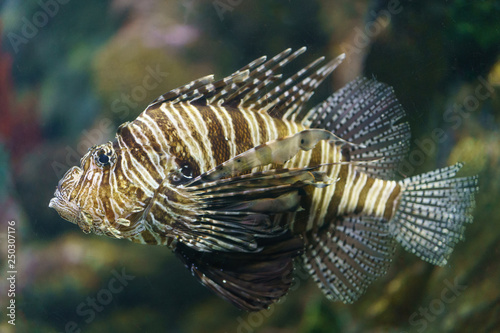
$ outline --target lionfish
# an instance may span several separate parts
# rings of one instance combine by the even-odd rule
[[[78,225],[84,232],[125,239],[144,244],[164,245],[172,249],[197,279],[217,294],[242,309],[255,311],[266,308],[285,294],[292,283],[294,263],[302,264],[329,299],[350,304],[358,299],[375,279],[385,274],[393,256],[396,242],[422,259],[436,265],[445,265],[456,243],[463,238],[465,224],[471,222],[478,177],[455,178],[461,163],[405,179],[398,170],[409,149],[410,130],[404,112],[391,87],[371,79],[361,77],[349,83],[318,105],[308,110],[304,106],[319,85],[344,59],[344,54],[325,64],[323,56],[284,80],[279,71],[306,50],[302,48],[294,52],[289,48],[269,60],[264,55],[219,81],[209,75],[172,90],[156,99],[133,121],[120,125],[114,141],[91,147],[81,160],[81,166],[69,169],[60,181],[49,205],[63,218]]]

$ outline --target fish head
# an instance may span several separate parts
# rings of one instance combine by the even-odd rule
[[[132,217],[135,221],[144,207],[137,206],[137,200],[138,187],[131,183],[118,171],[117,162],[120,158],[119,151],[112,142],[108,143],[91,147],[85,155],[80,159],[80,167],[76,166],[70,168],[60,180],[54,193],[54,197],[50,200],[49,207],[55,209],[62,218],[77,225],[86,233],[92,233],[119,238],[121,233],[130,227]]]

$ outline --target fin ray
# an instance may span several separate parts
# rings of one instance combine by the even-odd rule
[[[265,56],[259,58],[220,80],[214,81],[213,74],[192,81],[185,85],[171,90],[154,100],[148,107],[153,107],[165,102],[177,103],[188,102],[194,104],[237,107],[241,107],[269,113],[273,117],[288,120],[294,120],[302,109],[303,105],[309,100],[317,87],[345,58],[344,53],[318,69],[314,70],[325,59],[322,57],[317,59],[306,66],[290,77],[283,80],[280,70],[307,50],[305,46],[293,52],[290,48],[285,50],[268,60]]]
[[[268,142],[250,149],[208,171],[197,177],[187,185],[196,185],[202,182],[211,181],[230,176],[243,173],[256,167],[263,166],[274,163],[278,164],[282,164],[296,155],[301,150],[307,151],[313,148],[319,141],[324,140],[341,142],[343,144],[352,144],[339,138],[330,132],[325,130],[317,129],[312,129],[299,132],[287,137]]]
[[[250,311],[258,311],[266,308],[287,293],[292,281],[293,258],[302,252],[303,243],[301,239],[288,234],[279,238],[271,239],[260,245],[261,251],[256,253],[216,252],[208,254],[198,252],[181,243],[176,245],[175,253],[198,280],[214,292],[243,310]]]
[[[258,239],[271,238],[284,234],[287,230],[283,226],[275,225],[271,215],[297,211],[300,207],[301,197],[305,195],[304,186],[327,186],[329,179],[323,172],[316,171],[317,167],[307,167],[302,169],[282,170],[270,170],[263,172],[204,182],[194,185],[180,186],[176,187],[178,197],[186,201],[172,226],[168,231],[176,233],[180,240],[195,250],[205,252],[219,251],[256,252],[261,250],[258,246]],[[160,187],[159,192],[164,191]]]
[[[370,283],[386,272],[391,261],[394,249],[392,238],[389,232],[388,224],[385,220],[368,217],[350,217],[346,216],[332,223],[326,228],[317,233],[313,232],[307,233],[305,237],[306,241],[305,250],[303,257],[304,262],[316,282],[329,299],[342,301],[346,303],[352,303],[362,295]]]
[[[399,206],[390,222],[391,231],[397,241],[407,250],[414,253],[422,259],[436,265],[442,266],[446,264],[449,256],[457,242],[463,239],[465,224],[472,222],[471,212],[474,206],[474,195],[477,190],[477,177],[454,178],[462,164],[458,163],[455,165],[408,178],[400,182],[402,190]]]
[[[410,132],[408,123],[401,121],[405,118],[405,113],[395,96],[392,88],[379,82],[361,77],[351,82],[335,93],[325,101],[314,108],[305,115],[302,124],[314,128],[323,128],[331,131],[343,139],[359,145],[350,147],[346,149],[352,161],[362,161],[367,159],[378,160],[373,163],[356,166],[357,169],[372,176],[387,180],[394,179],[397,175],[397,168],[409,151],[409,144]]]

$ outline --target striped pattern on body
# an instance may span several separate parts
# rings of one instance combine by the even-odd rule
[[[284,295],[292,284],[293,259],[301,255],[305,267],[329,299],[350,303],[356,300],[376,278],[385,274],[393,256],[394,240],[424,260],[437,265],[446,264],[455,244],[463,238],[465,225],[471,222],[478,177],[455,178],[461,163],[400,181],[398,170],[409,150],[410,131],[404,111],[390,86],[364,78],[357,78],[311,110],[304,106],[319,84],[337,67],[345,56],[341,55],[321,66],[322,56],[288,78],[283,77],[280,69],[306,50],[302,48],[293,52],[290,48],[269,59],[263,56],[218,81],[210,74],[170,91],[153,101],[138,118],[119,127],[115,142],[92,147],[81,161],[81,168],[73,167],[61,179],[49,204],[65,219],[78,225],[84,232],[129,239],[137,243],[168,245],[197,279],[222,297],[243,309],[253,311],[264,309]]]
[[[163,163],[165,156],[173,156],[176,164],[180,167],[187,165],[194,177],[213,168],[235,156],[263,143],[289,136],[306,129],[298,123],[273,118],[264,113],[227,107],[209,106],[195,106],[184,103],[174,104],[164,103],[156,107],[148,109],[134,121],[125,125],[119,130],[118,141],[119,149],[125,152],[121,166],[124,175],[129,182],[138,183],[148,197],[151,197],[171,170],[166,170],[168,163]],[[291,225],[292,230],[298,233],[322,226],[325,221],[334,220],[337,215],[360,213],[389,219],[393,213],[393,207],[399,188],[396,182],[371,178],[355,169],[351,164],[323,166],[318,170],[323,171],[334,181],[325,188],[310,188],[304,211],[275,217]],[[134,241],[151,244],[166,244],[167,240],[159,236],[155,229],[165,231],[165,221],[173,221],[176,217],[175,207],[162,204],[166,201],[160,190],[148,214],[153,226],[147,225],[140,235],[135,236]],[[296,168],[344,161],[340,149],[334,143],[321,141],[313,150],[300,152],[281,167],[285,168]],[[274,164],[252,170],[259,171],[279,167]]]

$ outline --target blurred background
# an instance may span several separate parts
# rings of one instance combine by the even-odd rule
[[[277,1],[216,0],[212,1],[55,0],[23,1],[6,0],[0,6],[1,51],[0,62],[0,332],[365,332],[494,332],[500,330],[500,19],[500,1],[424,1],[303,0]],[[467,226],[465,241],[458,244],[447,266],[434,267],[398,248],[390,273],[378,280],[358,302],[350,305],[329,302],[301,269],[297,269],[295,283],[287,297],[268,310],[251,314],[240,311],[200,286],[168,249],[83,234],[78,227],[61,219],[48,205],[59,179],[69,167],[75,165],[91,145],[111,140],[118,125],[135,118],[156,96],[194,79],[212,73],[221,78],[263,54],[273,55],[287,48],[305,46],[309,49],[289,70],[297,69],[323,54],[329,59],[346,52],[347,58],[314,97],[311,106],[360,74],[391,84],[408,114],[412,130],[411,152],[402,172],[412,175],[461,161],[466,163],[460,175],[480,174],[480,184],[474,223]],[[7,324],[7,221],[16,221],[16,327]]]

